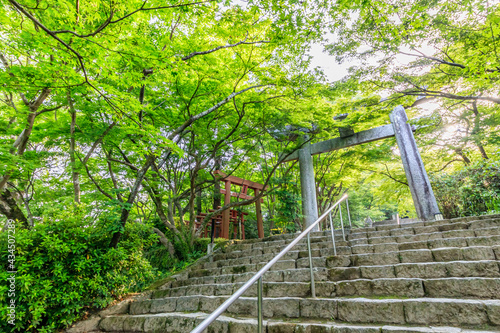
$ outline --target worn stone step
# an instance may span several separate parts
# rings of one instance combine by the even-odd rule
[[[498,260],[500,258],[496,258],[496,254],[500,253],[494,246],[472,246],[463,248],[457,247],[430,249],[409,250],[394,252],[363,254],[353,255],[349,256],[350,262],[349,266],[364,266],[387,265],[402,263],[433,262],[442,262],[463,260],[467,261],[488,260]],[[301,259],[297,259],[297,267],[302,267]]]
[[[387,243],[352,246],[352,254],[366,254],[375,253],[394,252],[410,250],[430,250],[447,247],[460,247],[487,246],[492,246],[500,244],[500,235],[489,235],[487,236],[464,237],[448,238],[444,239],[440,238],[423,241],[399,243]],[[231,258],[236,257],[236,259],[223,259],[220,257],[215,262],[207,262],[203,264],[203,268],[208,269],[231,266],[245,265],[264,262],[271,260],[281,249],[276,248],[275,252],[264,254],[261,253],[262,249],[256,249],[241,251],[237,251],[235,256],[233,252],[224,254],[225,258]],[[332,242],[327,242],[312,243],[312,256],[317,257],[329,256],[334,254]],[[284,259],[297,259],[309,256],[306,250],[300,251],[293,249],[284,256]],[[344,255],[351,253],[351,248],[344,246],[337,246],[337,254]],[[481,234],[490,234],[491,228],[486,229],[476,229],[481,231]],[[500,232],[500,228],[495,228],[493,232]]]
[[[408,263],[389,265],[350,267],[337,267],[333,268],[328,271],[330,281],[341,281],[357,279],[398,278],[419,278],[423,279],[430,278],[461,277],[491,277],[496,278],[500,277],[500,261],[494,260],[482,260],[480,261],[459,261],[441,262],[419,263]]]
[[[370,236],[370,233],[364,235],[364,237],[359,236],[363,234],[350,234],[348,238],[350,246],[361,245],[391,243],[399,243],[420,241],[424,241],[432,239],[446,238],[469,237],[496,235],[499,235],[500,223],[500,219],[496,219],[494,220],[486,220],[438,226],[439,227],[423,227],[426,229],[412,228],[416,230],[411,233],[412,229],[400,229],[398,234],[394,234],[394,230],[389,233],[389,231],[378,232],[376,237]],[[405,230],[405,233],[400,232]]]
[[[329,269],[322,267],[315,267],[315,279],[320,281],[324,280],[335,281],[341,281],[359,279],[402,278],[418,278],[423,279],[453,277],[491,277],[496,278],[500,277],[500,261],[492,260],[483,260],[481,261],[462,261],[419,263],[409,263],[381,266],[341,267],[336,267]],[[164,284],[164,288],[173,288],[191,285],[216,284],[220,284],[244,282],[248,281],[255,273],[255,271],[251,271],[235,274],[229,274],[213,276],[194,277],[187,279],[183,279]],[[271,271],[266,272],[264,276],[264,281],[271,282],[308,282],[310,279],[310,273],[309,268],[292,269]]]
[[[462,247],[482,245],[491,245],[489,246],[500,244],[500,228],[489,228],[485,229],[477,229],[478,233],[470,237],[446,237],[442,234],[442,238],[436,237],[431,237],[427,240],[413,241],[411,239],[406,242],[391,242],[376,244],[365,244],[353,245],[351,248],[353,254],[357,254],[383,252],[414,249],[431,249],[443,247]]]
[[[264,297],[263,302],[263,313],[266,318],[279,318],[324,319],[350,323],[379,323],[405,325],[449,325],[459,327],[488,325],[500,328],[500,300],[468,300],[444,298],[381,299],[359,298],[310,298],[288,297],[272,298]],[[211,313],[228,298],[221,296],[185,296],[177,298],[155,299],[147,301],[132,303],[130,309],[132,315],[152,313],[181,312],[195,312],[199,311]],[[253,316],[257,316],[257,297],[241,297],[232,304],[227,310],[227,314]]]
[[[269,320],[265,318],[263,322],[264,331],[268,333],[339,333],[457,333],[490,333],[498,331],[464,329],[455,327],[421,326],[369,325],[363,325],[336,323],[332,321],[318,322],[311,321],[302,323],[291,322],[287,320]],[[204,320],[208,315],[202,312],[193,313],[165,313],[153,315],[121,316],[110,316],[102,320],[100,324],[101,330],[105,332],[132,332],[157,333],[161,332],[178,333],[188,333]],[[253,318],[234,318],[227,315],[222,315],[213,323],[209,327],[205,332],[210,333],[253,333],[257,331],[257,320]]]
[[[376,231],[389,230],[403,228],[411,227],[432,226],[464,222],[468,222],[482,220],[487,220],[500,218],[500,214],[493,215],[489,215],[468,217],[463,217],[451,219],[436,221],[414,222],[405,224],[397,225],[383,225],[371,227],[365,227],[354,229],[358,232],[365,232]]]
[[[316,297],[344,297],[348,296],[367,297],[375,297],[379,296],[390,297],[430,297],[434,298],[447,297],[456,297],[493,299],[500,295],[500,278],[470,277],[436,278],[432,279],[404,278],[353,279],[334,282],[328,280],[329,276],[326,271],[315,270]],[[160,298],[199,295],[206,296],[218,296],[231,295],[239,289],[246,281],[240,282],[231,282],[223,284],[204,284],[175,287],[152,293],[152,298]],[[289,282],[264,280],[263,295],[269,297],[306,297],[310,296],[310,279],[309,272],[304,272],[299,281]],[[244,295],[249,296],[257,296],[257,287],[253,286]]]

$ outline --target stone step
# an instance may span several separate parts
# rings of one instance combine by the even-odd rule
[[[350,246],[361,245],[392,243],[400,243],[422,241],[445,238],[470,237],[486,236],[495,235],[499,235],[500,223],[500,219],[492,221],[487,220],[477,222],[481,224],[481,228],[474,226],[479,226],[478,224],[470,225],[463,223],[449,226],[458,228],[456,229],[443,231],[432,229],[425,230],[429,232],[410,233],[395,235],[383,235],[375,237],[360,237],[353,239],[349,239]],[[485,225],[486,221],[489,224]],[[350,238],[353,235],[349,235]]]
[[[423,279],[432,278],[459,277],[500,277],[500,261],[492,260],[482,260],[480,261],[458,261],[442,262],[420,263],[408,263],[380,266],[342,267],[333,268],[328,270],[329,278],[330,281],[342,281],[356,279],[399,278],[419,278]]]
[[[448,297],[456,297],[493,299],[500,295],[500,278],[480,277],[462,277],[426,279],[412,278],[388,278],[366,279],[353,279],[334,282],[329,280],[329,276],[326,271],[315,271],[316,297],[348,297],[352,296],[363,297],[429,297],[433,298]],[[151,298],[158,298],[188,296],[200,295],[205,296],[230,296],[240,288],[247,281],[221,284],[204,284],[175,287],[153,292]],[[310,277],[304,273],[299,282],[271,282],[264,279],[263,294],[268,297],[310,297]],[[257,289],[256,284],[246,291],[245,296],[257,296]]]
[[[422,279],[431,278],[460,277],[500,277],[500,261],[492,260],[486,260],[482,261],[459,261],[443,262],[421,263],[409,263],[381,266],[341,267],[337,267],[330,269],[322,267],[315,267],[315,279],[319,281],[329,280],[332,281],[340,281],[358,279],[399,278],[409,278],[413,277]],[[249,280],[256,272],[246,272],[237,274],[229,274],[214,276],[194,277],[184,280],[174,281],[163,287],[167,288],[174,288],[192,285],[215,284],[223,284],[245,282]],[[309,282],[310,278],[310,273],[309,268],[286,269],[285,270],[269,271],[264,274],[264,281],[271,282]]]
[[[320,322],[311,321],[302,323],[294,323],[287,320],[269,320],[265,318],[263,322],[264,332],[271,333],[354,333],[492,333],[497,331],[464,329],[455,327],[431,326],[407,326],[385,325],[363,325],[336,323],[332,321]],[[121,316],[110,316],[101,321],[100,326],[102,331],[106,332],[153,333],[161,332],[178,333],[188,333],[204,320],[208,315],[202,312],[192,313],[165,313],[153,315]],[[212,333],[253,333],[257,331],[257,320],[253,318],[234,318],[227,315],[223,315],[213,322],[205,332]]]
[[[356,254],[395,252],[408,250],[427,249],[435,249],[449,247],[495,246],[500,245],[500,228],[488,228],[486,229],[476,229],[481,232],[476,236],[470,237],[441,238],[443,233],[434,233],[437,235],[427,240],[411,241],[400,243],[385,243],[361,245],[356,245],[351,247],[345,246],[337,246],[337,254],[341,255]],[[207,262],[203,264],[203,268],[208,269],[231,266],[252,264],[269,261],[285,247],[268,248],[264,255],[262,249],[256,249],[231,252],[217,255],[212,262]],[[330,241],[311,243],[312,255],[317,257],[334,255],[333,245]],[[296,259],[308,256],[307,247],[301,251],[300,245],[296,245],[292,250],[285,254],[284,259]],[[499,235],[489,235],[492,233],[498,233]]]
[[[383,231],[395,229],[403,229],[419,227],[436,226],[451,224],[472,222],[476,222],[478,228],[489,226],[498,226],[498,222],[484,221],[485,220],[491,220],[500,219],[500,215],[490,215],[486,216],[461,218],[449,220],[432,221],[411,223],[402,225],[379,226],[375,228],[355,228],[350,231],[347,227],[346,230],[346,236],[350,233],[361,233]],[[233,251],[233,248],[238,249],[260,248],[268,246],[274,246],[280,244],[288,244],[293,239],[297,237],[298,233],[293,234],[287,234],[270,236],[260,239],[241,240],[235,241],[235,244],[229,247],[229,251]],[[311,232],[311,238],[330,236],[331,234],[330,229],[318,232]],[[335,230],[335,235],[339,237],[343,234],[341,230]]]
[[[407,250],[403,251],[379,253],[360,254],[348,256],[333,256],[326,258],[314,258],[313,263],[314,267],[324,267],[333,268],[335,264],[340,267],[357,266],[369,266],[390,265],[402,263],[435,262],[462,261],[495,260],[500,260],[500,250],[500,246],[472,246],[470,247],[454,247],[430,249]],[[297,259],[297,267],[308,267],[309,263],[302,259]]]
[[[340,322],[362,324],[378,323],[404,325],[449,325],[457,327],[468,327],[491,326],[500,329],[500,300],[467,300],[444,298],[381,299],[359,298],[301,298],[293,297],[271,298],[265,297],[263,301],[263,314],[265,318],[290,318],[334,320]],[[132,303],[130,309],[131,317],[140,318],[134,315],[156,313],[158,317],[169,312],[201,312],[211,313],[228,298],[217,296],[186,296],[175,299],[170,298],[152,300],[148,302]],[[257,299],[253,297],[241,297],[232,304],[225,312],[229,315],[240,315],[253,317],[257,316]],[[113,317],[107,317],[100,322],[101,328],[106,331],[117,328],[107,324]],[[119,316],[123,321],[128,317]],[[134,330],[131,324],[128,329]]]
[[[454,223],[467,222],[482,220],[487,220],[500,218],[500,214],[496,214],[494,215],[487,215],[481,216],[465,217],[435,221],[416,222],[399,225],[390,225],[369,227],[365,227],[354,229],[358,232],[367,232],[388,230],[404,228],[410,227],[433,226],[445,224],[450,224]]]
[[[462,261],[500,260],[500,245],[490,246],[448,247],[444,248],[422,249],[350,255],[327,256],[333,253],[333,249],[312,250],[313,267],[333,268],[338,267],[369,266],[384,266],[402,263],[437,262]],[[209,277],[232,274],[238,274],[258,271],[261,268],[270,260],[275,256],[269,254],[254,257],[234,259],[210,263],[204,263],[202,267],[217,267],[208,269],[193,267],[187,274],[186,278],[192,278]],[[271,267],[271,271],[277,271],[298,268],[308,268],[309,264],[308,251],[291,251],[286,254],[285,258],[297,258],[281,260]],[[483,238],[491,238],[491,242],[490,243],[498,244],[496,238],[492,238],[497,236],[488,236]]]
[[[428,240],[411,241],[413,239],[404,239],[408,241],[401,243],[394,242],[371,244],[356,245],[349,247],[344,245],[347,243],[337,244],[337,254],[358,254],[401,251],[415,249],[433,249],[445,247],[463,247],[483,245],[491,246],[500,244],[500,228],[487,228],[485,229],[475,229],[476,234],[470,237],[450,237],[455,235],[450,234],[444,237],[445,233],[423,234],[428,236]],[[253,263],[262,260],[270,260],[284,248],[285,245],[260,249],[256,249],[237,251],[217,255],[212,263],[205,263],[204,268],[214,268],[219,267]],[[324,256],[333,255],[333,245],[330,237],[327,241],[311,243],[311,250],[317,250],[313,256]],[[301,256],[296,255],[297,251],[302,252],[302,258],[307,250],[307,244],[297,244],[285,257],[291,259],[296,259]],[[389,237],[388,241],[394,240]]]
[[[388,230],[362,232],[355,229],[351,231],[347,238],[351,241],[358,239],[366,239],[393,236],[393,237],[418,234],[425,234],[439,232],[445,232],[456,231],[466,229],[466,230],[471,229],[472,230],[481,228],[498,227],[500,224],[500,219],[496,218],[495,219],[483,220],[479,220],[467,222],[462,222],[425,226],[403,226],[399,228]]]

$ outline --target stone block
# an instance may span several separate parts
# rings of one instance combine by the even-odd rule
[[[438,227],[439,231],[444,233],[444,232],[453,230],[457,230],[468,229],[469,225],[467,223],[463,222],[458,222],[460,223],[445,224],[441,225]]]
[[[185,296],[200,295],[204,295],[208,296],[216,294],[215,293],[215,284],[210,285],[206,285],[202,284],[203,285],[199,285],[187,286],[186,292]]]
[[[495,246],[492,248],[494,252],[496,259],[496,260],[500,260],[500,245],[496,246]]]
[[[306,297],[310,296],[310,283],[295,283],[297,282],[289,283],[285,282],[283,283],[264,283],[264,295],[267,297],[288,297],[286,296],[295,297]]]
[[[474,229],[475,235],[476,237],[489,236],[499,235],[500,233],[500,228],[498,227],[494,227],[492,228],[486,228],[478,229]]]
[[[405,322],[405,318],[403,304],[401,300],[394,300],[390,299],[382,300],[354,299],[340,299],[337,301],[338,315],[338,319],[345,322],[362,323],[387,323],[402,324]]]
[[[226,311],[229,313],[236,314],[242,314],[246,316],[256,317],[257,315],[257,302],[254,297],[252,298],[241,297],[235,301],[230,305]]]
[[[352,247],[352,253],[354,254],[358,254],[373,253],[374,251],[374,245],[357,245]]]
[[[319,297],[336,297],[336,284],[332,282],[315,282],[315,286],[316,296]]]
[[[434,233],[439,232],[439,230],[438,226],[431,225],[431,226],[418,227],[414,227],[414,233],[417,234],[421,234]]]
[[[162,299],[152,300],[152,301],[150,309],[150,313],[159,313],[174,312],[176,308],[176,304],[177,298],[164,298],[166,299]]]
[[[298,298],[292,298],[285,297],[277,299],[271,298],[263,298],[263,316],[266,318],[281,317],[292,318],[296,318],[300,317],[300,309],[299,302],[302,301]]]
[[[369,244],[368,241],[368,239],[353,239],[355,240],[350,240],[349,242],[351,246],[360,245],[365,245]]]
[[[148,333],[154,333],[165,332],[168,324],[169,324],[169,318],[165,316],[148,316],[145,320],[143,328],[143,332]]]
[[[490,247],[469,247],[465,248],[462,248],[462,255],[464,260],[495,260],[495,255],[492,248]]]
[[[467,278],[457,278],[435,279],[425,280],[424,284],[427,296],[430,297],[444,297],[465,298],[469,297],[476,298],[496,298],[500,293],[500,279],[494,278],[482,278],[471,277]]]
[[[394,252],[398,252],[399,250],[399,244],[397,243],[386,243],[382,244],[375,244],[373,245],[374,249],[374,253]]]
[[[119,316],[110,316],[102,319],[99,323],[99,328],[104,331],[113,332],[121,332],[123,331],[124,323],[123,317]]]
[[[459,261],[455,262],[446,264],[447,275],[451,277],[499,277],[500,275],[498,264],[496,261]]]
[[[337,267],[329,270],[328,271],[328,279],[332,281],[352,280],[361,278],[361,274],[362,270],[365,267]]]
[[[139,332],[143,331],[144,324],[146,319],[146,317],[141,317],[137,316],[137,317],[132,316],[128,316],[124,318],[123,323],[123,331]]]
[[[326,265],[326,258],[322,257],[313,257],[312,259],[313,263],[313,267],[325,267]],[[309,258],[301,258],[296,261],[297,268],[309,268]]]
[[[446,238],[441,239],[429,240],[428,243],[430,249],[442,248],[451,247],[467,247],[467,240],[464,238]]]
[[[403,243],[399,243],[398,250],[402,251],[406,250],[423,249],[428,249],[428,245],[427,241],[419,241],[417,242],[411,242]]]
[[[443,233],[443,238],[455,238],[474,237],[475,235],[474,230],[469,230],[465,229],[467,230],[452,230],[444,232]]]
[[[197,311],[199,310],[200,302],[200,296],[182,296],[177,299],[176,306],[176,311],[179,312],[192,312]]]
[[[321,318],[331,320],[335,320],[337,317],[337,301],[332,299],[300,299],[300,316],[306,318]]]
[[[434,325],[451,325],[455,326],[468,325],[484,325],[488,323],[486,308],[483,302],[471,300],[452,300],[432,299],[422,299],[404,300],[404,305],[406,320],[407,324]]]
[[[390,236],[388,236],[384,237],[368,238],[369,244],[379,244],[388,243],[392,243],[396,242],[396,237]]]
[[[500,235],[495,235],[497,236],[485,236],[481,237],[467,238],[467,240],[468,246],[494,246],[500,244]]]
[[[485,304],[487,313],[489,320],[492,324],[496,326],[500,326],[500,301],[496,300],[494,301],[486,301]]]
[[[143,301],[136,301],[131,303],[130,306],[129,313],[132,315],[145,314],[150,312],[151,304],[152,304],[152,300],[145,300]]]
[[[399,252],[399,255],[401,263],[410,263],[429,262],[433,262],[433,258],[432,253],[430,250],[426,249],[421,249],[419,250],[411,250],[403,251]]]
[[[439,249],[433,249],[432,252],[434,259],[434,261],[441,262],[453,261],[462,260],[463,256],[462,252],[460,248],[441,248]]]
[[[432,278],[447,277],[447,271],[444,263],[418,263],[414,264],[400,264],[394,266],[397,278]]]
[[[216,310],[228,297],[208,296],[210,297],[200,297],[200,301],[199,310],[206,313],[210,313]]]
[[[361,273],[361,277],[364,279],[368,279],[389,278],[396,278],[395,274],[394,267],[393,265],[390,265],[386,266],[365,266],[359,267]]]
[[[354,259],[354,266],[364,266],[383,265],[387,265],[396,264],[400,262],[399,257],[397,252],[388,252],[386,253],[363,254],[361,255],[353,255]]]
[[[391,231],[390,235],[393,236],[410,235],[414,235],[415,234],[413,228],[403,228],[399,229],[395,229],[391,230]]]
[[[422,280],[418,279],[376,279],[372,281],[372,296],[386,296],[409,297],[423,297],[425,293],[423,287]]]
[[[355,296],[372,296],[372,280],[365,280],[359,279],[361,280],[347,281],[341,281],[337,283],[336,292],[337,297]]]
[[[231,295],[233,292],[233,285],[231,284],[216,284],[215,287],[215,296],[224,295]]]

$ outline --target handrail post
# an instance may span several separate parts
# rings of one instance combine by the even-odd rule
[[[313,266],[312,256],[311,249],[310,237],[310,233],[308,233],[307,236],[308,251],[309,259],[310,272],[311,284],[311,294],[313,298],[316,298],[315,287],[314,275]]]
[[[338,201],[320,216],[317,220],[307,227],[305,229],[300,235],[295,238],[271,260],[266,264],[242,286],[227,299],[216,309],[197,326],[190,333],[201,333],[225,311],[227,310],[229,306],[246,292],[256,282],[258,282],[258,297],[257,301],[259,322],[258,325],[258,332],[263,332],[264,330],[262,322],[262,283],[263,275],[287,253],[307,235],[307,242],[308,246],[311,280],[311,291],[312,297],[316,297],[314,276],[312,256],[310,236],[310,232],[322,221],[330,214],[333,209],[338,206],[347,198],[347,194],[344,194]]]
[[[263,290],[263,283],[262,278],[261,276],[258,280],[258,296],[257,300],[258,320],[258,327],[257,332],[259,333],[263,333],[263,302],[262,298]]]
[[[341,223],[343,238],[344,241],[346,241],[345,233],[344,228],[342,213],[342,208],[340,203],[339,205],[340,219]]]
[[[335,257],[337,255],[335,239],[334,230],[333,222],[332,218],[332,214],[331,211],[329,215],[330,221],[331,232],[333,245],[334,253]]]
[[[348,216],[349,221],[350,229],[352,229],[351,217],[349,208],[348,199],[347,197],[346,199],[346,204]]]

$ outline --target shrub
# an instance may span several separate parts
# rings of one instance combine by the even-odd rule
[[[443,174],[432,177],[433,188],[442,212],[445,218],[452,218],[462,216],[480,215],[489,212],[500,210],[500,164],[498,161],[486,160],[482,160],[451,174]]]
[[[142,255],[143,248],[156,241],[156,237],[149,231],[150,227],[135,223],[129,223],[125,229],[123,240],[116,249],[108,247],[110,236],[109,228],[112,222],[90,223],[66,213],[65,219],[56,219],[38,224],[30,230],[17,228],[16,233],[16,318],[14,327],[7,323],[7,272],[3,268],[0,274],[0,316],[3,320],[0,324],[0,332],[50,332],[66,327],[83,316],[86,310],[104,307],[121,295],[140,289],[155,279],[157,275],[149,263]],[[0,233],[1,259],[3,263],[7,263],[7,233]]]

